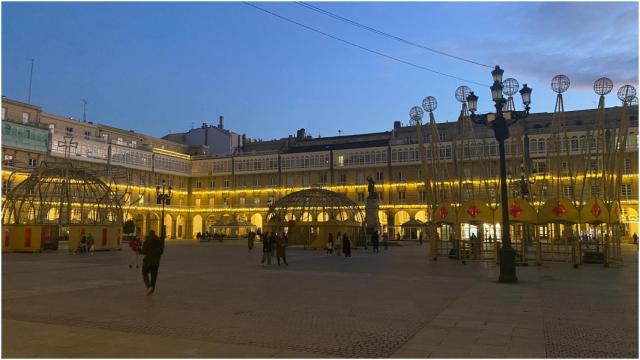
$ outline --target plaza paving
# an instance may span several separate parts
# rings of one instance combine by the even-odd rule
[[[411,357],[638,357],[638,289],[637,256],[633,247],[624,247],[624,266],[604,268],[600,265],[586,265],[574,270],[569,264],[548,264],[518,268],[519,285],[497,284],[498,270],[494,265],[470,262],[464,266],[446,258],[432,263],[427,256],[428,247],[410,244],[375,253],[357,249],[351,259],[325,255],[322,251],[288,249],[289,266],[260,266],[260,247],[249,254],[243,244],[182,242],[168,245],[163,256],[156,293],[146,297],[138,269],[127,268],[133,254],[127,248],[119,252],[101,252],[93,256],[58,253],[2,254],[2,357]]]

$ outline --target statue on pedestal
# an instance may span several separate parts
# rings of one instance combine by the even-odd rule
[[[368,199],[377,199],[377,194],[375,190],[375,182],[369,175],[366,179],[368,182]]]

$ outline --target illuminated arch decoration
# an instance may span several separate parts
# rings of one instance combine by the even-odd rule
[[[541,209],[537,220],[541,223],[580,223],[580,218],[579,213],[570,200],[565,198],[554,198],[547,200]]]
[[[537,223],[538,218],[537,214],[535,210],[526,200],[522,199],[509,199],[509,208],[508,206],[509,221],[513,223]],[[499,205],[495,212],[495,223],[502,223],[502,205]]]
[[[584,204],[580,210],[580,218],[582,223],[595,224],[600,224],[610,222],[609,211],[603,200],[597,199],[590,199]]]
[[[435,208],[435,214],[433,217],[433,222],[437,224],[441,223],[454,224],[457,222],[457,215],[456,211],[450,204],[446,203],[442,203]]]
[[[493,223],[493,211],[483,202],[475,200],[470,200],[465,202],[464,202],[460,208],[458,219],[460,223]]]

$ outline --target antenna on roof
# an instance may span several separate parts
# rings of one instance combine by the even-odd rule
[[[86,105],[89,103],[85,100],[87,99],[82,98],[84,99],[81,99],[81,100],[83,104],[83,122],[86,122]]]
[[[31,98],[32,80],[33,76],[34,60],[32,57],[31,62],[31,66],[29,83],[28,98],[28,104],[30,104]]]

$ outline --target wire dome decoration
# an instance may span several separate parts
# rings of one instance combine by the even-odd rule
[[[421,121],[423,117],[424,113],[422,109],[423,108],[417,107],[419,106],[415,106],[410,109],[410,119],[413,123],[417,123]]]
[[[111,189],[99,178],[85,169],[75,167],[69,162],[53,163],[42,162],[42,166],[34,170],[32,174],[8,194],[2,209],[2,224],[55,224],[63,226],[78,224],[121,225],[123,220],[122,209],[119,201]]]
[[[469,94],[471,90],[468,86],[463,86],[458,87],[455,92],[455,97],[457,101],[461,103],[465,103]]]
[[[431,96],[428,96],[423,99],[422,106],[425,111],[432,112],[437,109],[437,101],[435,97]]]
[[[634,96],[636,96],[636,88],[631,85],[624,85],[618,90],[617,95],[620,100],[624,102],[628,102],[631,101]]]
[[[517,93],[519,89],[519,84],[517,80],[513,78],[509,78],[503,81],[503,94],[509,97],[510,97]]]
[[[630,106],[637,106],[638,104],[638,98],[639,97],[635,96],[628,102]]]
[[[606,77],[601,77],[594,82],[593,88],[595,93],[599,95],[605,95],[610,93],[613,88],[613,84],[612,80]]]
[[[346,225],[359,226],[364,220],[364,215],[356,203],[343,194],[338,193],[324,189],[316,188],[312,188],[299,191],[286,195],[275,202],[270,208],[266,218],[267,224],[284,224],[290,221],[303,222],[340,222]]]
[[[559,94],[563,93],[568,89],[570,85],[570,81],[568,77],[565,75],[557,75],[552,78],[551,86],[553,91]]]

